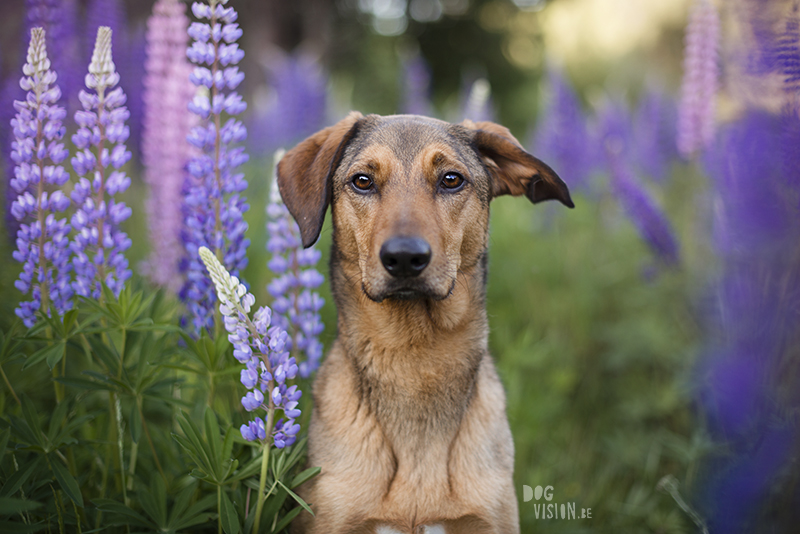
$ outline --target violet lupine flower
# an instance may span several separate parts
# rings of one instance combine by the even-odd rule
[[[607,148],[611,175],[611,184],[614,195],[619,201],[630,219],[634,224],[645,241],[659,258],[667,265],[673,265],[679,263],[679,253],[677,241],[668,219],[645,188],[635,178],[614,146],[612,145]]]
[[[279,147],[296,143],[322,128],[325,121],[327,105],[326,79],[318,62],[311,57],[298,53],[279,60],[269,67],[269,84],[271,89],[268,101],[265,106],[254,113],[248,128],[250,132],[250,149],[255,155],[266,156]]]
[[[12,215],[21,223],[17,236],[17,250],[12,254],[15,259],[23,264],[23,270],[15,285],[23,294],[31,294],[33,300],[22,302],[15,312],[28,328],[36,323],[35,312],[40,310],[49,315],[50,303],[60,315],[70,309],[72,292],[69,283],[69,264],[68,235],[70,227],[65,218],[59,219],[55,216],[69,207],[69,200],[60,189],[46,191],[45,184],[61,188],[70,177],[60,164],[69,154],[61,141],[66,131],[61,122],[67,113],[57,103],[62,93],[56,83],[56,74],[50,68],[45,41],[45,30],[35,27],[31,32],[31,39],[20,85],[27,94],[26,100],[13,102],[17,113],[11,123],[15,140],[12,144],[12,158],[16,164],[14,177],[9,184],[18,195],[11,208]]]
[[[800,342],[800,237],[800,183],[797,178],[800,167],[800,122],[796,109],[786,109],[780,117],[752,110],[722,131],[711,172],[715,197],[714,242],[722,270],[714,286],[709,328],[715,335],[700,366],[698,393],[701,408],[713,438],[725,452],[708,459],[704,470],[707,475],[698,493],[705,505],[711,532],[791,531],[794,525],[788,515],[781,518],[775,503],[785,506],[797,501],[797,494],[785,494],[783,481],[797,476],[796,452],[800,431],[796,420],[789,415],[800,409],[795,383],[798,357],[796,348]]]
[[[186,272],[186,281],[179,295],[187,304],[194,331],[198,334],[204,328],[210,331],[214,325],[213,288],[197,253],[198,248],[205,245],[218,254],[226,268],[236,276],[247,264],[246,250],[250,242],[244,236],[248,226],[242,216],[249,208],[242,193],[248,187],[243,174],[236,169],[248,159],[243,147],[237,145],[245,140],[247,132],[243,124],[234,117],[245,110],[246,104],[234,90],[245,77],[237,66],[244,54],[235,43],[243,33],[235,22],[238,15],[233,8],[225,7],[226,0],[211,0],[211,5],[195,2],[191,8],[196,18],[209,19],[209,23],[194,22],[189,26],[188,34],[194,40],[187,52],[188,58],[197,65],[189,78],[199,89],[188,108],[202,119],[191,131],[188,141],[203,152],[188,163],[190,176],[185,187],[185,230],[183,237],[187,254],[181,264],[182,271]]]
[[[431,80],[431,75],[428,67],[424,59],[421,55],[417,54],[403,62],[402,89],[401,93],[402,99],[400,109],[402,113],[428,116],[432,115],[433,108],[430,100]]]
[[[665,95],[658,92],[647,91],[641,100],[633,119],[633,136],[634,154],[637,168],[656,181],[663,182],[668,175],[673,160],[677,157],[676,134],[676,121],[677,111],[674,101]]]
[[[324,328],[319,312],[325,302],[315,289],[321,285],[325,278],[314,268],[322,254],[312,246],[303,250],[299,228],[283,202],[278,189],[276,177],[273,172],[270,201],[266,209],[268,217],[267,228],[268,235],[267,250],[273,255],[267,266],[276,276],[268,286],[268,291],[273,297],[274,323],[289,333],[287,347],[298,360],[300,373],[303,378],[308,378],[319,366],[323,350],[319,337]],[[282,152],[275,154],[275,166],[280,159]],[[305,355],[304,360],[299,358],[300,353]]]
[[[289,386],[286,381],[296,378],[298,366],[286,347],[289,335],[279,326],[270,326],[271,310],[267,307],[260,307],[250,319],[250,311],[255,302],[255,298],[236,277],[231,275],[208,248],[201,246],[198,252],[214,284],[220,304],[219,308],[229,340],[234,346],[234,357],[246,367],[241,372],[241,382],[249,391],[242,399],[242,405],[249,412],[260,410],[267,410],[267,420],[257,417],[248,424],[243,424],[239,430],[246,441],[263,440],[270,434],[276,447],[283,448],[294,443],[301,426],[294,421],[302,414],[297,405],[302,393],[295,385]],[[275,410],[282,410],[284,415],[271,429]]]
[[[70,196],[78,208],[71,221],[76,234],[71,244],[74,255],[72,263],[76,275],[73,287],[78,295],[100,298],[103,282],[116,296],[123,289],[125,282],[131,275],[124,252],[130,247],[131,241],[119,225],[131,216],[131,209],[122,202],[115,202],[114,196],[127,190],[131,180],[121,169],[132,155],[124,147],[130,131],[124,123],[130,114],[125,106],[126,97],[121,87],[116,87],[120,80],[112,60],[111,31],[108,27],[100,27],[97,32],[97,41],[85,81],[90,92],[82,90],[78,95],[84,110],[75,112],[75,121],[80,127],[72,139],[78,151],[71,161],[74,169],[80,178]]]
[[[76,0],[26,0],[26,28],[23,33],[25,41],[22,50],[22,62],[24,62],[31,28],[41,27],[45,32],[49,60],[53,71],[58,73],[58,80],[66,109],[74,109],[78,103],[75,96],[81,77],[81,68],[78,61],[77,4]],[[15,78],[9,76],[0,98],[0,121],[4,125],[8,125],[13,115],[13,102],[25,98]],[[6,228],[13,243],[19,228],[19,222],[13,217],[10,207],[16,196],[13,188],[7,185],[6,190]],[[10,129],[0,127],[0,148],[7,157],[11,152],[12,133]],[[10,159],[7,163],[5,176],[10,180],[13,175],[14,162]]]
[[[552,68],[548,70],[548,94],[542,117],[535,133],[532,150],[539,157],[550,163],[560,174],[568,179],[571,186],[582,188],[587,186],[591,173],[597,169],[600,159],[597,149],[597,141],[590,135],[586,116],[577,95],[563,74]]]
[[[192,69],[185,55],[188,39],[187,31],[189,23],[184,4],[178,0],[158,0],[148,21],[145,91],[144,129],[142,143],[145,181],[150,189],[146,205],[152,250],[144,270],[153,281],[177,293],[181,284],[179,268],[183,248],[180,239],[183,217],[181,206],[181,192],[186,175],[185,167],[193,152],[186,139],[195,120],[187,108],[194,94],[194,87],[189,80]]]
[[[685,40],[684,75],[682,83],[678,119],[677,146],[681,155],[688,158],[708,146],[713,140],[715,129],[715,96],[717,91],[719,72],[717,63],[719,54],[720,28],[719,15],[710,0],[697,0],[691,10]]]

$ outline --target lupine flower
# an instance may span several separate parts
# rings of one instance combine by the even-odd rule
[[[401,93],[402,101],[400,108],[402,113],[427,116],[431,115],[433,111],[430,98],[431,80],[431,74],[423,57],[417,54],[403,62],[402,89]]]
[[[490,121],[494,119],[494,113],[492,109],[491,90],[491,86],[487,79],[479,78],[473,82],[463,105],[462,119],[468,119],[476,122],[483,121]]]
[[[327,105],[326,79],[317,61],[303,54],[297,54],[280,59],[270,67],[269,85],[271,90],[265,104],[253,114],[250,124],[250,151],[264,157],[280,147],[295,143],[319,130],[324,125]]]
[[[633,137],[634,151],[633,155],[637,168],[656,181],[663,182],[670,170],[671,164],[677,156],[676,135],[676,120],[677,110],[673,100],[659,92],[647,91],[640,101],[636,113],[633,118]]]
[[[685,39],[684,74],[682,83],[678,119],[677,146],[681,155],[688,158],[709,145],[713,140],[715,128],[715,96],[717,91],[719,71],[717,63],[719,54],[720,24],[718,13],[710,0],[697,0],[691,11]]]
[[[185,5],[177,0],[158,0],[148,21],[145,91],[144,132],[142,146],[144,166],[144,178],[150,190],[146,205],[152,250],[145,270],[154,282],[177,292],[180,288],[179,262],[182,256],[181,230],[183,222],[181,207],[181,193],[185,176],[185,167],[191,155],[191,146],[185,141],[193,123],[193,115],[187,110],[195,89],[188,79],[192,69],[186,57],[188,18],[185,14]]]
[[[267,249],[272,255],[267,267],[277,276],[268,286],[268,291],[274,297],[273,305],[274,313],[273,322],[289,333],[287,347],[298,360],[301,377],[307,378],[318,368],[322,355],[322,345],[318,338],[324,327],[319,312],[325,302],[315,290],[325,279],[314,267],[320,258],[320,252],[313,247],[303,249],[299,228],[283,202],[278,189],[276,177],[273,176],[269,203],[266,209],[268,217],[267,227],[268,237]],[[275,156],[275,166],[283,154],[278,152]],[[306,356],[302,361],[298,356],[301,352]]]
[[[61,188],[70,177],[60,164],[69,155],[61,140],[66,132],[61,122],[66,114],[64,109],[57,105],[61,94],[56,82],[56,75],[50,68],[45,42],[45,30],[35,27],[31,32],[31,39],[20,85],[27,94],[25,101],[15,101],[16,116],[11,122],[15,139],[12,145],[12,158],[16,164],[14,176],[9,184],[18,195],[11,208],[12,215],[21,223],[17,236],[17,250],[12,254],[15,259],[23,264],[23,270],[15,285],[23,294],[31,294],[32,299],[21,303],[15,311],[27,327],[31,327],[36,322],[35,312],[40,309],[49,315],[50,303],[61,314],[70,309],[72,292],[69,283],[69,264],[68,235],[70,228],[65,218],[58,219],[55,215],[69,208],[69,200],[60,189],[47,191],[45,185]]]
[[[302,414],[297,407],[302,393],[295,385],[290,386],[285,382],[295,378],[298,372],[298,366],[286,347],[289,335],[279,326],[270,326],[271,310],[267,307],[261,307],[250,317],[250,311],[255,302],[255,298],[236,277],[231,275],[208,248],[200,246],[199,254],[215,286],[224,325],[234,349],[234,357],[246,367],[241,372],[241,382],[249,391],[242,399],[242,405],[249,412],[264,410],[268,411],[266,421],[259,416],[248,424],[243,424],[239,430],[246,441],[265,440],[268,433],[272,437],[274,445],[279,449],[294,443],[301,426],[294,421]],[[284,417],[278,420],[271,429],[275,410],[282,410]]]
[[[124,105],[126,98],[121,87],[116,87],[120,80],[112,60],[111,31],[108,27],[99,27],[97,34],[97,41],[86,78],[86,86],[91,92],[82,90],[79,95],[83,110],[75,112],[75,120],[79,127],[72,139],[78,151],[71,161],[75,172],[81,177],[72,192],[71,198],[78,208],[71,221],[76,234],[71,244],[75,274],[74,288],[77,294],[99,299],[103,282],[117,296],[131,274],[124,252],[130,247],[131,241],[119,225],[131,216],[131,209],[122,202],[116,202],[113,196],[128,189],[131,180],[121,169],[132,155],[124,147],[130,131],[124,123],[130,114]]]
[[[780,516],[770,506],[786,487],[780,482],[797,472],[794,456],[800,434],[792,416],[800,407],[795,391],[797,347],[800,342],[800,253],[800,183],[797,178],[800,167],[800,123],[796,109],[786,109],[780,119],[763,112],[750,111],[723,131],[715,151],[718,162],[711,167],[715,197],[714,244],[720,258],[721,274],[714,287],[708,329],[716,335],[700,365],[701,381],[698,388],[699,403],[714,439],[724,447],[725,453],[710,459],[706,467],[707,477],[699,493],[706,507],[710,530],[722,532],[787,531],[787,524],[780,526]],[[797,501],[790,494],[788,503]]]
[[[189,26],[188,34],[194,40],[187,52],[188,59],[197,65],[189,78],[199,88],[188,108],[202,119],[191,131],[188,141],[203,153],[191,159],[188,166],[190,177],[185,186],[185,230],[183,237],[187,254],[181,266],[186,275],[186,281],[179,295],[187,304],[193,328],[198,334],[203,328],[211,330],[214,324],[213,289],[197,253],[200,246],[207,246],[217,254],[230,272],[236,275],[247,265],[246,249],[250,241],[244,237],[247,226],[242,214],[250,208],[241,194],[248,186],[243,174],[236,169],[249,159],[243,148],[237,145],[245,140],[247,133],[243,124],[234,117],[246,109],[246,104],[234,90],[244,78],[237,65],[244,55],[236,43],[243,32],[235,22],[238,16],[234,8],[224,7],[226,0],[211,0],[211,5],[195,2],[191,8],[196,18],[209,19],[209,23],[194,22]]]
[[[597,168],[599,161],[596,140],[592,139],[587,124],[587,119],[576,93],[570,86],[563,74],[552,68],[548,72],[548,96],[543,111],[543,115],[536,130],[532,151],[539,157],[546,161],[563,176],[568,180],[570,185],[579,188],[586,187],[590,174]]]
[[[668,265],[676,264],[679,260],[678,244],[668,220],[646,189],[639,183],[613,145],[607,147],[611,174],[611,185],[614,195],[623,207],[629,218],[634,224],[645,241],[661,260]]]
[[[26,0],[26,27],[24,34],[26,40],[22,56],[23,63],[31,28],[40,27],[45,30],[48,57],[53,71],[58,73],[58,83],[64,98],[63,105],[73,111],[77,104],[76,92],[81,79],[81,67],[78,60],[77,5],[76,0]],[[0,97],[0,120],[4,125],[8,125],[14,113],[13,101],[26,98],[15,78],[9,77]],[[19,223],[13,216],[10,209],[12,202],[17,198],[13,187],[6,186],[6,228],[13,243],[19,228]],[[7,158],[11,153],[12,133],[10,129],[0,127],[0,148]],[[10,180],[13,175],[14,161],[9,159],[4,175]]]

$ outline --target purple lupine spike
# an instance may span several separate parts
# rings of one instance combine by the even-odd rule
[[[431,75],[428,67],[424,59],[421,55],[417,54],[409,58],[403,62],[402,88],[401,93],[402,100],[400,108],[402,113],[428,116],[432,116],[433,108],[430,98],[431,82]]]
[[[628,216],[651,249],[667,265],[676,265],[679,261],[679,253],[678,244],[668,219],[645,188],[638,181],[633,175],[623,159],[619,144],[614,144],[614,139],[606,139],[606,146],[611,174],[611,184],[614,195],[620,202]]]
[[[287,333],[278,326],[270,326],[271,310],[267,307],[260,307],[250,319],[250,312],[256,300],[240,282],[225,269],[214,254],[208,248],[200,246],[198,255],[213,282],[228,338],[234,347],[234,356],[246,366],[241,372],[241,382],[248,390],[241,402],[246,411],[251,412],[263,410],[267,411],[267,426],[260,416],[239,429],[246,441],[266,440],[268,432],[276,448],[283,448],[294,443],[300,427],[295,421],[302,413],[297,407],[302,393],[296,386],[287,384],[287,380],[293,380],[297,376],[299,369],[286,344]],[[273,422],[275,410],[282,410],[285,417],[278,420],[272,428],[266,428]]]
[[[548,71],[547,97],[542,117],[536,130],[532,148],[533,152],[546,161],[572,184],[579,188],[586,187],[590,175],[599,165],[599,160],[596,140],[592,139],[588,128],[586,115],[575,92],[562,73],[551,67]]]
[[[125,30],[126,26],[126,14],[123,0],[90,0],[86,9],[85,25],[84,30],[85,39],[83,45],[83,56],[88,59],[92,57],[96,43],[93,38],[101,26],[110,27],[112,34],[112,40],[111,47],[119,57],[116,63],[121,63],[121,57],[126,44]]]
[[[491,96],[491,84],[484,78],[479,78],[472,83],[463,104],[462,119],[468,119],[476,122],[483,121],[490,121],[494,120],[494,114]]]
[[[270,69],[269,83],[271,91],[266,103],[254,113],[250,123],[250,150],[259,156],[266,156],[279,147],[297,142],[319,130],[324,124],[327,108],[326,79],[317,61],[303,53],[279,59]]]
[[[120,79],[112,59],[112,33],[110,28],[102,26],[97,30],[97,41],[85,81],[89,91],[82,90],[79,95],[83,109],[75,112],[75,121],[79,127],[72,139],[77,151],[71,162],[80,179],[72,191],[71,198],[78,207],[71,221],[76,234],[71,244],[74,256],[72,262],[75,273],[74,290],[78,295],[100,299],[103,283],[117,296],[123,288],[125,282],[131,275],[124,252],[130,247],[131,241],[119,225],[131,216],[131,209],[113,198],[116,194],[126,191],[131,181],[121,169],[132,155],[124,146],[130,132],[124,121],[130,116],[125,104],[126,96],[118,84]]]
[[[17,250],[12,254],[15,259],[23,264],[23,270],[15,285],[23,294],[31,293],[32,299],[21,303],[15,311],[28,328],[36,323],[35,313],[40,310],[49,315],[51,303],[60,315],[70,309],[72,293],[69,282],[69,226],[65,217],[60,219],[55,216],[69,207],[69,200],[60,189],[69,179],[69,175],[60,164],[67,156],[68,152],[61,141],[65,133],[62,121],[66,114],[65,110],[57,104],[61,94],[56,82],[56,74],[51,70],[46,48],[44,28],[33,28],[31,32],[31,39],[20,85],[27,95],[24,101],[15,101],[16,116],[11,122],[14,138],[11,157],[16,164],[10,185],[18,195],[11,208],[12,215],[21,223],[17,236]]]
[[[677,109],[673,100],[667,96],[658,92],[647,91],[641,100],[633,120],[633,156],[636,162],[636,166],[646,174],[657,181],[663,182],[669,172],[671,163],[678,155],[676,143],[676,123]]]
[[[713,140],[715,129],[715,100],[718,84],[719,71],[718,63],[720,35],[720,25],[719,16],[715,7],[709,0],[697,0],[691,10],[685,38],[684,72],[678,116],[677,146],[681,155],[688,159],[709,145]]]
[[[22,59],[24,63],[30,30],[35,27],[40,27],[45,30],[47,51],[53,71],[58,73],[58,81],[62,94],[65,107],[72,111],[78,102],[74,95],[81,81],[81,68],[78,59],[77,0],[26,0],[26,25],[23,34],[25,40],[22,49]],[[16,79],[9,77],[0,96],[0,122],[5,125],[9,124],[14,111],[13,102],[24,98],[24,94],[20,89]],[[6,227],[13,242],[20,225],[11,214],[10,207],[16,196],[12,187],[6,186]],[[11,152],[11,143],[13,139],[10,128],[0,128],[0,148],[7,157]],[[14,162],[8,159],[5,174],[9,181],[13,175]]]
[[[185,5],[177,0],[158,0],[148,21],[146,73],[144,99],[145,105],[143,127],[142,151],[144,166],[144,179],[150,189],[146,204],[152,250],[145,269],[151,280],[177,294],[181,284],[179,268],[183,247],[180,239],[183,217],[181,206],[181,193],[185,175],[185,167],[192,154],[191,148],[186,139],[194,122],[193,115],[187,110],[194,94],[194,87],[189,80],[192,69],[185,55],[188,39],[188,18],[185,13]]]
[[[715,443],[724,443],[726,453],[710,460],[710,471],[701,493],[718,504],[708,518],[710,529],[721,532],[754,531],[770,495],[780,494],[782,473],[791,472],[798,437],[796,422],[786,415],[797,411],[800,406],[796,395],[782,393],[794,390],[795,373],[786,371],[796,364],[800,327],[800,210],[800,182],[797,178],[800,167],[800,122],[796,108],[789,107],[779,117],[763,111],[747,110],[741,117],[721,130],[719,140],[710,152],[714,163],[709,166],[714,196],[714,245],[719,258],[720,273],[713,289],[707,329],[714,334],[711,346],[701,363],[698,393],[700,405]]]
[[[234,117],[244,111],[246,105],[235,90],[244,77],[237,66],[244,54],[236,42],[242,33],[236,21],[238,15],[233,8],[224,6],[225,2],[212,0],[211,5],[195,2],[191,8],[196,18],[209,19],[209,23],[193,22],[187,31],[193,42],[185,54],[196,65],[189,79],[198,89],[188,108],[202,120],[192,129],[187,140],[203,154],[191,159],[188,165],[190,175],[184,187],[184,239],[186,255],[180,266],[187,278],[179,294],[187,306],[194,331],[199,334],[202,329],[212,330],[214,323],[214,290],[197,253],[200,246],[207,246],[218,255],[226,269],[237,276],[247,264],[246,250],[250,241],[244,237],[248,226],[242,216],[249,208],[243,193],[247,186],[243,173],[238,172],[238,167],[249,159],[241,144],[248,134],[244,125]]]
[[[273,306],[275,313],[271,321],[289,334],[287,346],[299,363],[299,372],[303,378],[308,378],[319,366],[323,350],[319,337],[324,327],[319,312],[325,302],[315,289],[321,285],[325,278],[314,268],[322,255],[313,246],[303,249],[299,228],[281,198],[277,185],[276,173],[274,171],[269,202],[266,209],[268,218],[267,227],[268,238],[267,249],[272,256],[267,265],[276,276],[267,289],[274,299]],[[277,152],[274,158],[276,169],[283,152]]]

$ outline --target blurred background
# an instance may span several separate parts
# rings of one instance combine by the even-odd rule
[[[755,0],[711,2],[722,23],[714,58],[720,73],[712,115],[720,133],[703,147],[681,157],[676,142],[687,23],[693,0],[230,0],[240,14],[245,123],[248,128],[249,265],[243,274],[260,303],[269,303],[265,221],[273,151],[293,144],[355,109],[367,114],[419,113],[450,120],[493,120],[507,126],[523,145],[554,168],[574,192],[576,210],[503,197],[493,202],[489,289],[490,345],[508,393],[508,415],[516,444],[516,482],[523,532],[703,532],[789,532],[798,521],[797,404],[797,246],[797,136],[779,113],[796,98],[783,87],[788,74],[769,62],[794,51],[784,38],[796,34],[796,2]],[[59,42],[59,82],[73,107],[94,39],[90,26],[109,25],[115,32],[114,55],[131,112],[132,187],[125,199],[134,212],[125,229],[132,238],[131,265],[140,265],[149,253],[140,149],[146,26],[153,2],[142,0],[64,0],[58,23],[66,28]],[[0,141],[7,162],[12,98],[19,98],[27,16],[25,0],[4,0],[0,9],[0,75],[2,82]],[[578,511],[591,508],[591,519],[538,519],[533,502],[523,502],[523,486],[553,486],[554,503],[575,503]],[[13,285],[19,266],[9,259],[0,263],[0,327],[10,324],[19,297]],[[783,239],[730,278],[731,261],[778,235]],[[753,282],[756,303],[729,304],[726,289]],[[325,287],[325,345],[335,337],[335,311]],[[721,229],[753,233],[750,238],[725,248]],[[736,332],[756,332],[748,350],[738,351]],[[320,246],[326,262],[331,230],[327,221]],[[10,365],[6,372],[17,381],[36,381]],[[0,254],[9,258],[14,240],[2,238]],[[750,181],[774,176],[781,184],[767,187]],[[760,214],[739,216],[754,201]],[[759,336],[779,337],[769,350]],[[738,165],[724,158],[733,152],[744,158]],[[761,221],[781,212],[773,227]]]

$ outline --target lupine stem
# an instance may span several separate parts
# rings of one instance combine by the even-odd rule
[[[262,460],[259,484],[259,491],[257,497],[257,502],[253,527],[253,534],[258,534],[262,510],[266,497],[264,493],[268,471],[269,457],[269,452],[272,444],[269,438],[270,437],[274,420],[275,406],[270,398],[267,419],[265,426],[266,432],[268,439],[263,442]]]
[[[8,390],[12,395],[16,401],[19,406],[21,406],[21,402],[19,398],[16,394],[3,369],[0,363],[0,373],[5,383],[8,388]]]

